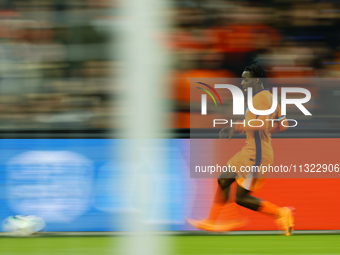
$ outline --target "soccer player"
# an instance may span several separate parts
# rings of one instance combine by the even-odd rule
[[[280,229],[285,231],[285,235],[291,235],[294,224],[293,215],[294,207],[279,207],[267,201],[264,201],[251,195],[251,192],[259,189],[262,185],[264,180],[259,173],[252,172],[246,173],[240,171],[241,166],[248,167],[273,164],[273,150],[271,144],[271,134],[286,130],[287,128],[281,125],[282,121],[286,120],[285,116],[281,116],[281,111],[278,104],[275,112],[269,115],[255,115],[247,109],[244,122],[240,122],[232,127],[225,127],[219,133],[221,139],[229,132],[229,139],[233,138],[234,132],[247,134],[246,145],[228,161],[227,165],[236,167],[236,172],[228,171],[220,175],[218,179],[218,185],[213,204],[210,210],[208,218],[200,221],[191,219],[187,219],[188,223],[198,228],[209,231],[227,231],[239,226],[234,223],[221,224],[215,223],[218,217],[229,197],[230,189],[231,184],[236,181],[237,185],[236,198],[236,203],[241,206],[274,217]],[[245,68],[242,74],[242,80],[241,85],[245,93],[250,86],[253,90],[253,105],[256,110],[267,110],[271,108],[272,104],[272,95],[268,89],[264,89],[263,82],[267,77],[264,70],[254,62]],[[253,121],[250,127],[248,120],[262,120],[264,124],[260,127],[252,127],[259,126],[260,121]],[[266,119],[277,119],[272,126],[271,121],[266,121]]]

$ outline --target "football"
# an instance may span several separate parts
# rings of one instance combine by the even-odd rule
[[[20,237],[29,236],[45,228],[45,223],[43,219],[39,217],[33,215],[25,216],[19,215],[15,215],[17,216],[11,216],[6,218],[3,222],[3,231],[7,232],[11,235]]]

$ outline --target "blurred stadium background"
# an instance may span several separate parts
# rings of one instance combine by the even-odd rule
[[[278,236],[176,236],[167,238],[145,235],[124,239],[126,230],[148,231],[153,230],[168,234],[194,233],[194,229],[185,223],[185,217],[204,218],[211,204],[216,183],[211,179],[191,179],[189,171],[190,127],[190,77],[216,78],[220,77],[239,78],[245,65],[256,59],[264,68],[269,78],[295,78],[301,87],[308,86],[313,96],[308,107],[314,115],[306,119],[292,111],[292,117],[300,121],[299,127],[276,137],[284,139],[274,145],[277,163],[338,163],[340,119],[340,83],[340,5],[337,1],[281,0],[251,1],[203,0],[132,1],[96,0],[0,0],[0,138],[0,221],[11,215],[37,215],[46,221],[46,237],[22,239],[0,238],[0,254],[226,254],[277,253],[288,254],[338,254],[338,236],[294,236],[288,241]],[[296,230],[340,230],[339,179],[270,179],[257,195],[281,206],[294,205],[297,209]],[[273,220],[250,211],[240,209],[251,221],[241,231],[276,230]],[[141,35],[135,26],[138,19],[130,23],[132,10],[141,12],[141,25],[149,34]],[[112,234],[111,230],[117,237],[55,237],[56,233],[61,235],[86,233],[97,234]],[[158,50],[139,48],[139,44],[148,42]],[[244,140],[235,138],[233,149],[242,147]],[[149,242],[160,244],[156,250],[146,247]],[[321,78],[321,82],[311,85],[309,80]],[[217,138],[218,131],[209,130],[212,138]],[[124,249],[131,243],[137,244],[135,249]],[[148,103],[139,100],[137,95],[145,96]],[[125,45],[128,38],[134,38],[131,44]],[[154,70],[156,79],[149,78]],[[152,55],[142,55],[144,49]],[[131,143],[129,138],[141,138]],[[140,109],[150,109],[150,114]]]

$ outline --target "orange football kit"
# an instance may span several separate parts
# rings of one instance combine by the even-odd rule
[[[230,166],[232,170],[236,172],[235,180],[239,186],[249,191],[254,191],[259,189],[262,185],[264,181],[263,177],[264,173],[251,170],[260,165],[267,166],[272,165],[274,160],[273,150],[271,144],[271,134],[286,130],[287,128],[282,125],[286,120],[285,116],[281,116],[281,111],[278,104],[275,110],[271,115],[256,115],[247,109],[245,116],[245,120],[239,121],[235,126],[235,132],[246,133],[247,136],[246,145],[228,161],[227,166]],[[247,223],[247,220],[239,214],[233,202],[226,205],[223,190],[218,186],[212,206],[207,219],[197,220],[187,218],[188,223],[198,228],[209,231],[228,231],[242,227]],[[260,200],[260,205],[256,210],[267,215],[274,217],[280,229],[285,230],[285,235],[291,235],[294,224],[293,215],[294,207],[279,207],[267,201]],[[253,96],[252,100],[253,105],[256,110],[267,110],[271,108],[272,104],[272,95],[268,89],[263,89],[256,92]],[[227,205],[229,213],[234,215],[232,220],[224,219],[218,223],[218,219],[222,211]],[[245,171],[248,166],[249,171]]]
[[[285,121],[285,116],[281,116],[280,106],[278,104],[274,113],[267,115],[256,115],[247,109],[244,122],[239,121],[235,126],[235,132],[241,133],[245,132],[247,137],[246,144],[241,151],[236,154],[228,161],[227,165],[236,167],[238,177],[236,179],[237,183],[244,188],[248,190],[255,191],[259,189],[263,184],[263,173],[261,172],[245,171],[253,168],[252,167],[261,165],[268,166],[273,164],[274,158],[273,150],[271,144],[271,134],[286,130],[287,128],[282,125],[282,121]],[[272,104],[272,95],[267,88],[254,93],[252,100],[254,108],[258,110],[267,110],[271,108]],[[284,124],[287,126],[288,123]]]

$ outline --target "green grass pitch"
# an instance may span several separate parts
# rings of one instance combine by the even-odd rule
[[[167,248],[164,254],[171,255],[182,255],[186,254],[190,255],[241,254],[245,255],[248,254],[340,254],[340,235],[298,235],[289,237],[272,235],[234,236],[209,235],[203,236],[187,236],[159,236],[155,238],[154,242],[167,242]],[[0,255],[43,255],[72,255],[78,255],[98,254],[102,255],[111,254],[115,254],[120,255],[117,249],[124,237],[117,237],[100,236],[96,237],[41,237],[19,238],[12,238],[0,237]]]

